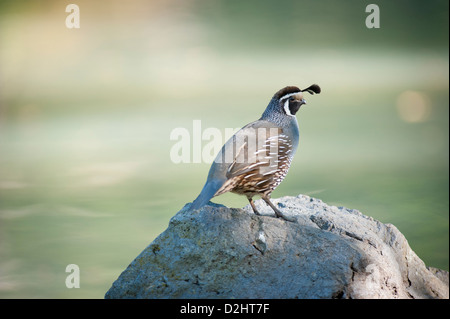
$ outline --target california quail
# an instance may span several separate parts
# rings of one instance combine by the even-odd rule
[[[273,209],[277,217],[292,221],[274,206],[270,200],[270,195],[286,176],[299,142],[299,128],[295,114],[305,102],[302,92],[306,91],[311,94],[320,93],[321,89],[316,83],[303,90],[293,86],[288,86],[275,93],[260,119],[245,126],[227,141],[212,164],[205,184],[200,194],[191,205],[189,209],[198,209],[205,205],[211,198],[230,191],[247,197],[255,214],[259,215],[253,201],[253,196],[258,195]]]

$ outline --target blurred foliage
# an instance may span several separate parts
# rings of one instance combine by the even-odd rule
[[[192,132],[192,120],[202,119],[202,127],[238,128],[259,117],[273,93],[285,85],[307,86],[316,82],[322,86],[323,94],[308,98],[308,104],[298,114],[301,131],[300,147],[287,178],[274,193],[274,197],[303,193],[319,198],[328,203],[355,208],[385,223],[393,223],[404,233],[413,249],[428,265],[448,269],[449,152],[448,1],[377,1],[381,14],[381,28],[368,30],[365,25],[367,3],[360,1],[229,1],[72,1],[81,7],[81,29],[71,31],[65,27],[65,7],[70,1],[0,1],[0,297],[68,297],[101,298],[114,280],[133,258],[166,227],[171,216],[198,194],[206,178],[210,163],[174,165],[170,160],[170,131],[181,126]],[[77,263],[81,270],[81,289],[65,288],[65,265]],[[246,198],[227,193],[214,201],[235,207],[246,206]]]

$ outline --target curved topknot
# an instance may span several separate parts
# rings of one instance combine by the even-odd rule
[[[302,92],[306,91],[307,92],[311,94],[311,95],[315,94],[319,94],[321,93],[321,89],[319,85],[315,84],[311,85],[311,86],[307,88],[302,90]]]

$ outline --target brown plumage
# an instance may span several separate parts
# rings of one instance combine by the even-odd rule
[[[303,91],[298,88],[299,87],[293,86],[288,86],[281,89],[274,94],[273,98],[277,99],[277,100],[284,96],[288,94],[300,92]]]
[[[253,196],[258,195],[273,208],[277,216],[289,220],[277,209],[273,207],[269,200],[272,192],[283,180],[287,173],[291,163],[293,155],[292,150],[292,141],[288,136],[284,134],[281,128],[274,126],[251,128],[258,132],[254,145],[259,145],[255,150],[249,151],[248,141],[243,144],[237,152],[234,160],[229,167],[226,173],[227,180],[224,184],[214,195],[215,196],[230,192],[246,196],[248,199],[255,213],[259,214],[252,200]]]

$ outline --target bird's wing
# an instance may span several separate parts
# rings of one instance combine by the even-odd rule
[[[282,133],[282,129],[269,122],[263,121],[257,121],[246,126],[236,134],[234,142],[236,151],[236,155],[227,170],[226,175],[227,179],[242,175],[255,175],[255,177],[269,176],[277,171],[281,158],[284,153],[290,153],[290,145],[291,141]]]
[[[255,192],[266,191],[271,191],[279,184],[284,177],[290,164],[292,152],[292,142],[287,136],[283,134],[283,130],[272,123],[267,121],[260,120],[252,123],[245,126],[226,142],[211,168],[208,180],[221,180],[222,185],[213,196],[217,196],[232,190],[236,187],[240,188],[243,184],[250,191],[253,183]]]

